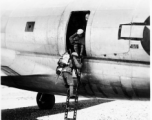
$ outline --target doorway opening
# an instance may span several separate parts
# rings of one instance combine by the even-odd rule
[[[67,51],[69,52],[70,49],[72,53],[73,52],[74,52],[73,44],[72,46],[69,39],[69,37],[76,33],[78,29],[83,29],[84,32],[83,33],[85,39],[85,34],[87,22],[90,14],[90,11],[74,11],[72,12],[71,13],[71,17],[70,15],[68,26],[67,26],[66,41]],[[83,56],[86,56],[86,50],[84,46],[84,49]]]

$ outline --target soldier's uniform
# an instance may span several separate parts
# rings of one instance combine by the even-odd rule
[[[71,45],[73,45],[75,53],[76,51],[78,55],[82,56],[84,51],[85,39],[83,35],[82,35],[84,31],[82,29],[78,29],[77,33],[76,33],[71,36],[70,36],[69,40],[70,40]],[[80,51],[79,49],[80,46]],[[81,36],[80,37],[80,35],[81,35]]]
[[[64,56],[63,54],[63,57],[59,59],[58,65],[59,65],[57,68],[57,74],[60,75],[62,74],[64,81],[66,86],[70,88],[70,97],[71,97],[75,96],[74,91],[74,89],[75,83],[73,78],[72,75],[73,66],[77,67],[75,68],[80,68],[81,66],[77,60],[75,56],[75,55],[79,56],[76,54],[72,54],[73,58],[73,63],[69,56],[69,54],[65,54]]]

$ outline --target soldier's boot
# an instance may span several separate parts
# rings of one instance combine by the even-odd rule
[[[74,86],[72,85],[70,85],[70,98],[74,98],[76,96],[74,92]]]

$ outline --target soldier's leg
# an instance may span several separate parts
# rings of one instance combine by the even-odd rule
[[[74,91],[74,81],[72,77],[72,74],[68,73],[66,75],[68,86],[69,84],[70,93],[70,97],[71,97],[75,96]]]
[[[69,86],[67,80],[67,75],[65,74],[68,74],[64,72],[63,74],[63,78],[65,85],[66,88],[70,87]]]

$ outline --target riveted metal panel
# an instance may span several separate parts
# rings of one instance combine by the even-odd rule
[[[57,39],[58,34],[57,34],[60,21],[60,18],[64,9],[64,7],[57,7],[57,8],[37,9],[32,9],[25,11],[25,10],[18,12],[20,11],[14,11],[9,19],[6,30],[6,42],[7,48],[10,48],[15,50],[27,52],[31,52],[45,54],[57,55],[58,54],[58,50]],[[27,22],[35,22],[33,32],[29,32],[25,31],[25,29]]]
[[[139,0],[141,1],[137,4],[133,13],[133,22],[139,23],[143,23],[150,15],[150,4],[149,6],[150,2],[149,0]]]
[[[99,57],[103,54],[124,53],[129,51],[129,41],[119,40],[118,39],[118,35],[119,25],[127,22],[131,22],[132,17],[131,14],[131,10],[102,10],[100,11],[96,11],[93,21],[92,25],[91,34],[91,51],[92,57]],[[123,15],[126,14],[126,17]]]

